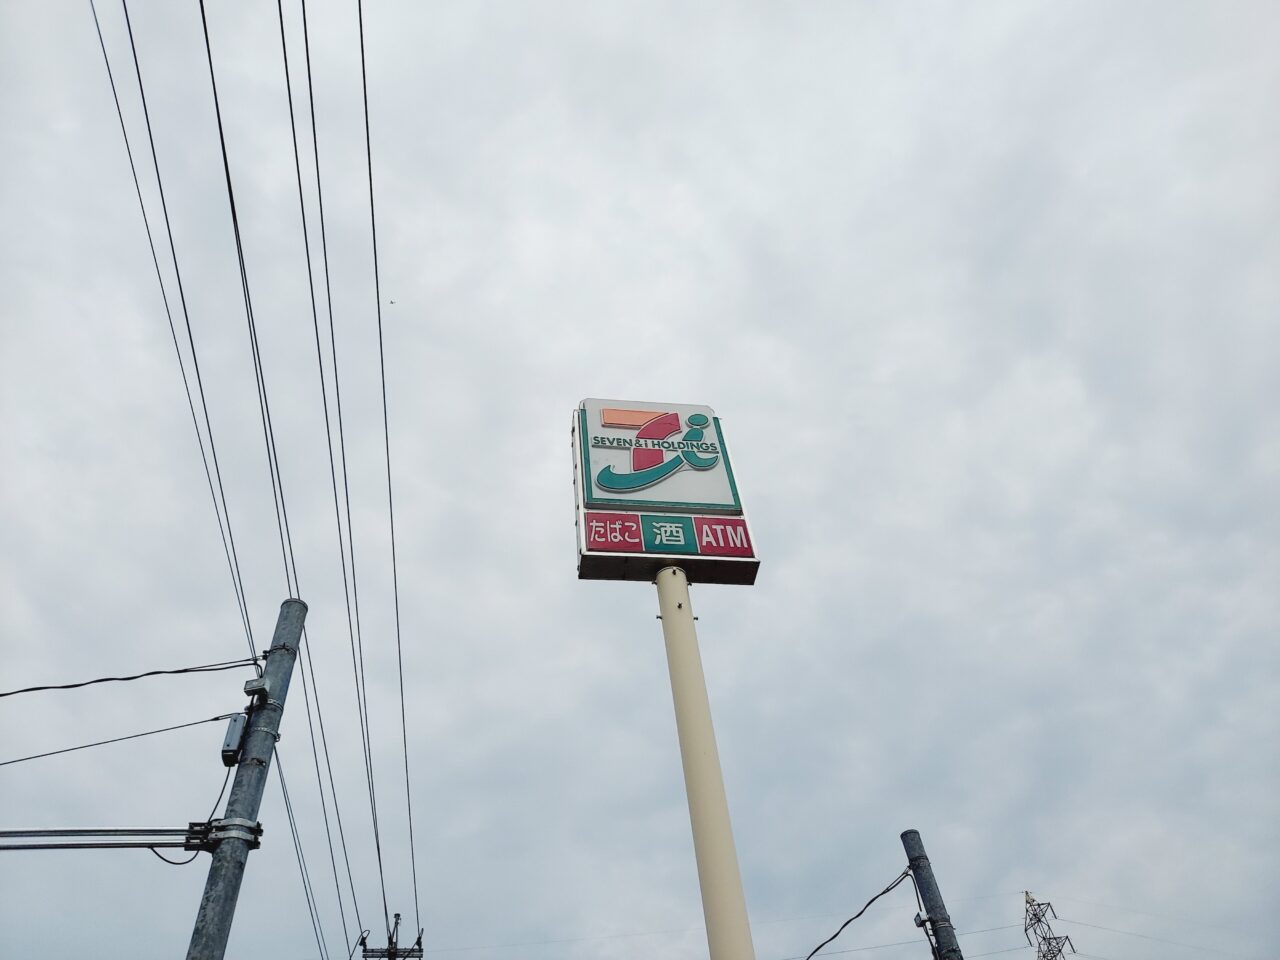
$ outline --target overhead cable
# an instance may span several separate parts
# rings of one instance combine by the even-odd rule
[[[1157,937],[1141,933],[1071,919],[1063,917],[1057,917],[1062,922],[1123,935],[1154,942],[1185,947],[1203,952],[1238,958],[1242,960],[1259,960],[1248,955],[1225,950],[1169,939]]]
[[[186,300],[160,173],[157,155],[134,36],[129,18],[126,0],[121,0],[130,41],[156,177],[186,328],[196,379],[214,469],[210,472],[209,457],[205,454],[203,438],[181,351],[178,344],[175,326],[141,192],[140,186],[115,83],[95,8],[93,13],[123,135],[151,252],[177,356],[210,491],[229,568],[231,572],[237,603],[251,655],[255,651],[250,617],[237,555],[231,521],[220,470],[206,398]],[[214,477],[216,477],[217,493],[214,488]],[[204,15],[202,4],[202,21]]]
[[[357,574],[343,415],[327,247],[327,242],[315,115],[315,102],[310,60],[309,36],[304,1],[302,8],[313,148],[317,180],[317,195],[328,312],[330,347],[333,366],[335,398],[347,533],[345,547],[343,541],[342,515],[338,507],[337,481],[327,397],[323,383],[325,422],[339,542],[357,708],[375,848],[386,930],[390,933],[390,915],[387,900],[371,741]],[[320,353],[317,328],[317,356],[323,379],[323,359]],[[348,584],[348,557],[351,578]]]
[[[225,521],[224,550],[227,554],[237,600],[251,657],[256,654],[247,600],[239,565],[238,558],[230,516],[226,501],[225,490],[221,474],[207,402],[191,322],[180,271],[178,259],[159,166],[157,152],[145,92],[135,40],[128,12],[127,0],[121,0],[137,79],[156,180],[177,285],[197,387],[204,419],[205,429],[209,442],[209,452],[213,466],[213,478],[209,477],[209,461],[205,456],[203,440],[197,420],[180,349],[177,344],[176,333],[174,333],[175,348],[178,352],[179,363],[191,410],[207,478],[210,483],[210,491],[212,496],[214,486],[213,479],[216,478],[217,495],[214,500],[215,512],[218,516],[219,528],[221,533]],[[161,288],[172,334],[174,331],[174,326],[162,279]],[[122,113],[120,117],[122,134],[125,130]],[[140,206],[142,204],[140,187],[138,194]],[[118,96],[116,102],[118,114],[120,110]],[[146,221],[145,205],[143,206],[144,224]],[[147,230],[150,243],[151,232],[148,225]],[[160,274],[157,260],[157,276],[159,280]],[[135,168],[135,187],[138,186]],[[127,133],[125,134],[126,146],[128,151]],[[115,90],[114,81],[112,79],[113,95]],[[105,44],[102,50],[106,58]],[[132,154],[129,150],[132,168]],[[219,502],[222,508],[219,513]],[[152,249],[154,260],[154,245]],[[109,61],[108,70],[110,76]]]
[[[822,956],[832,956],[864,952],[898,946],[918,945],[920,940],[916,939],[907,940],[826,951]],[[962,937],[983,933],[1013,929],[1020,929],[1022,925],[1018,923],[969,931],[957,932],[957,936]],[[781,958],[781,960],[806,960],[806,958],[799,956]],[[987,955],[983,954],[972,955],[970,957]]]
[[[292,558],[292,549],[283,484],[270,414],[266,383],[255,322],[242,240],[217,87],[205,6],[201,0],[200,9],[227,193],[235,242],[264,438],[267,450],[268,466],[285,570],[286,587],[292,596],[301,593],[297,587],[296,566]],[[315,930],[318,948],[324,957],[328,954],[313,887],[310,881],[300,836],[296,828],[282,768],[278,765],[277,770],[289,813],[296,851],[309,911]],[[303,671],[303,684],[306,689],[306,675]],[[312,745],[315,749],[313,732]]]
[[[200,0],[200,10],[227,194],[235,243],[263,432],[287,589],[294,597],[301,592],[298,586],[282,478],[271,419],[265,377],[255,322],[242,240],[218,92],[205,4]],[[319,910],[306,866],[301,841],[290,813],[291,824],[294,828],[295,847],[310,915],[316,928],[317,945],[323,955],[327,956]],[[283,770],[276,766],[282,789],[286,794],[286,805],[290,807]],[[305,694],[307,687],[306,672],[302,670],[302,680]],[[307,696],[307,712],[309,728],[311,721],[309,700]],[[316,748],[313,729],[311,739],[313,753]],[[343,919],[343,941],[347,933]],[[303,628],[304,646],[308,646]],[[339,905],[341,913],[341,896],[339,892]]]
[[[60,749],[4,761],[0,761],[0,767],[71,752],[125,741],[227,719],[237,715],[237,713],[228,713],[209,718],[156,729],[120,737]]]
[[[198,850],[192,853],[190,857],[184,860],[172,860],[162,854],[154,847],[148,847],[147,849],[160,859],[169,865],[180,866],[188,865],[194,861],[202,851]]]
[[[888,886],[868,900],[858,912],[844,921],[832,935],[820,943],[806,956],[804,960],[810,960],[825,946],[833,941],[854,921],[861,917],[872,904],[902,883],[910,874],[910,870],[903,870]]]
[[[86,681],[64,684],[34,686],[10,691],[0,692],[0,698],[35,692],[76,689],[93,685],[111,682],[126,682],[154,676],[217,672],[234,669],[244,666],[256,666],[260,658],[254,657],[184,668],[156,670],[148,671],[133,675],[104,677]]]
[[[1086,900],[1069,896],[1057,895],[1055,899],[1059,901],[1065,901],[1136,915],[1150,917],[1163,920],[1171,920],[1181,923],[1220,929],[1233,929],[1232,924],[1214,923],[1198,918],[1135,909],[1093,900]]]
[[[371,148],[370,118],[362,0],[357,0],[364,119],[374,279],[384,431],[384,447],[387,482],[387,495],[390,535],[395,625],[406,799],[416,922],[418,929],[422,929],[419,901],[412,806],[412,796],[408,754],[403,661],[393,498],[386,374],[374,191]]]
[[[279,780],[297,860],[308,905],[317,946],[321,956],[327,960],[329,953],[318,911],[318,906],[310,878],[290,797],[288,791],[278,747],[274,747],[273,751],[277,776]],[[344,927],[344,942],[346,934]]]
[[[940,953],[939,948],[931,929],[932,925],[922,922],[918,924],[930,948],[931,956],[936,960],[940,960]],[[928,915],[923,904],[919,884],[916,879],[915,872],[910,872],[911,883],[918,910],[917,917],[922,919]]]
[[[234,767],[227,767],[223,782],[207,819],[210,823],[215,817],[219,806],[229,784]],[[195,860],[201,850],[197,849],[187,860],[170,860],[161,853],[153,846],[148,848],[154,854],[169,865],[181,866],[189,864]]]
[[[320,360],[320,382],[326,417],[326,431],[328,431],[327,394],[325,390],[323,365],[321,357],[315,285],[303,187],[283,10],[281,0],[277,0],[278,17],[294,159],[310,301],[318,360]],[[305,646],[307,661],[302,670],[304,697],[307,709],[308,724],[311,735],[313,759],[343,932],[345,941],[348,935],[347,922],[339,880],[333,841],[315,737],[311,722],[310,703],[305,666],[310,666],[312,675],[311,686],[315,688],[315,675],[311,655],[311,646],[308,642]],[[320,708],[319,691],[316,687],[316,706],[329,775],[329,782],[350,889],[358,930],[363,928],[359,912],[332,771]],[[332,444],[330,439],[330,461],[332,473]],[[294,577],[296,583],[297,575],[295,566]]]
[[[371,931],[367,929],[362,929],[359,935],[353,943],[349,952],[348,960],[354,958],[355,952],[358,948],[367,943],[367,938]]]

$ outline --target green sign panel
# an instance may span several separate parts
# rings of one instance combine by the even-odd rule
[[[662,516],[642,515],[641,524],[645,552],[664,554],[698,554],[698,548],[693,518],[686,516]]]

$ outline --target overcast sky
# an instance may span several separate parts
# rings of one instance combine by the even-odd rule
[[[1023,889],[1054,902],[1079,952],[1112,960],[1269,956],[1280,878],[1279,431],[1280,15],[1273,3],[369,3],[365,15],[417,865],[428,954],[444,960],[697,960],[706,950],[656,599],[649,585],[576,581],[568,418],[583,396],[713,405],[721,417],[763,564],[755,587],[694,586],[693,597],[758,960],[800,957],[904,867],[899,831],[920,829],[959,931],[967,958],[1020,945]],[[3,529],[3,689],[205,663],[243,655],[245,640],[88,3],[5,4],[0,14]],[[317,680],[361,916],[380,933],[380,910],[275,5],[210,0],[210,28],[254,304]],[[197,4],[135,0],[131,16],[255,637],[264,647],[286,593]],[[413,926],[355,5],[313,0],[308,11],[387,899]],[[1,956],[172,958],[184,952],[209,860],[169,867],[144,850],[0,854]],[[0,828],[171,827],[206,818],[223,778],[220,723],[0,768]],[[244,670],[0,699],[0,760],[240,710]],[[251,855],[229,956],[305,958],[318,955],[276,780],[263,805],[264,847]],[[303,702],[295,685],[280,745],[331,957],[357,934],[343,872],[347,930],[340,923]],[[163,230],[121,8],[104,0],[99,11],[154,229]],[[911,892],[899,888],[828,949],[917,941]],[[879,960],[924,960],[923,941],[869,952]],[[313,166],[304,162],[309,224],[319,267]],[[298,4],[285,2],[291,59],[302,49]],[[295,58],[295,106],[306,111],[305,76]]]

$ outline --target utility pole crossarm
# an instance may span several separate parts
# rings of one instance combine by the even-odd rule
[[[102,849],[168,848],[191,849],[188,845],[193,836],[193,829],[169,828],[150,829],[140,828],[108,828],[104,829],[52,829],[0,831],[0,850]]]
[[[164,828],[154,829],[132,828],[31,830],[0,831],[0,850],[101,849],[144,849],[169,848],[213,852],[221,840],[231,838],[244,839],[252,850],[260,846],[261,825],[253,821],[233,818],[203,822],[189,822],[188,828]]]
[[[388,935],[388,946],[384,948],[372,948],[367,945],[367,935],[361,937],[358,945],[363,948],[362,957],[368,960],[375,958],[390,960],[400,960],[400,958],[422,958],[424,954],[422,942],[423,936],[423,931],[419,930],[418,937],[412,947],[399,947],[398,942],[401,920],[401,914],[397,913],[394,916],[394,924]]]

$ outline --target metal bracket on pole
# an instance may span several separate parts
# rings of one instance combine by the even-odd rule
[[[128,828],[108,828],[104,829],[66,829],[8,830],[0,831],[0,850],[102,849],[179,848],[193,849],[186,846],[191,831],[178,828],[142,829]]]
[[[401,947],[397,944],[401,919],[401,915],[397,912],[394,916],[394,924],[388,938],[388,946],[384,948],[372,948],[367,945],[367,934],[363,935],[358,944],[363,947],[362,956],[367,960],[374,958],[389,960],[399,960],[403,958],[422,958],[424,954],[422,942],[424,932],[420,929],[414,945],[410,947]]]
[[[184,849],[213,852],[223,840],[235,839],[244,841],[250,850],[260,848],[263,830],[261,823],[241,818],[226,818],[200,823],[190,822]]]

